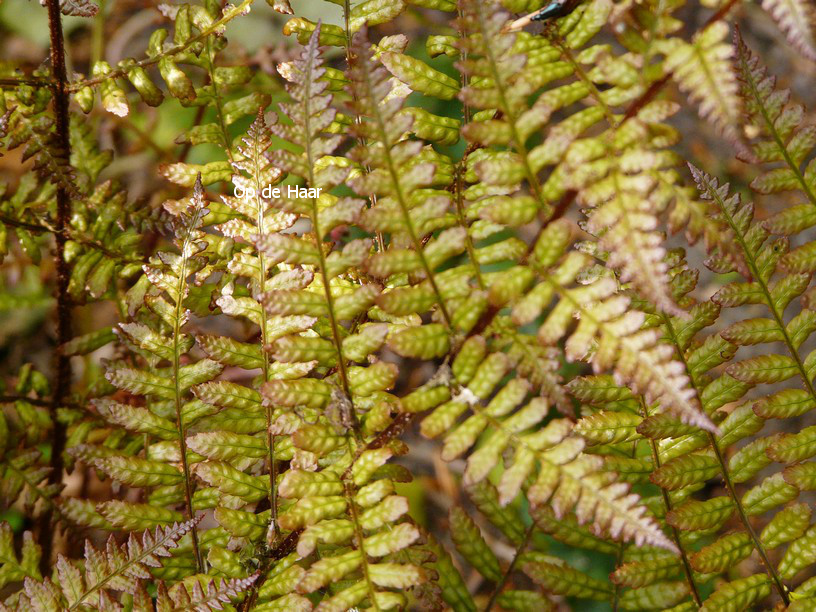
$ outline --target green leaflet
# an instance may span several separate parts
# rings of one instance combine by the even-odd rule
[[[687,596],[688,587],[686,583],[678,581],[656,583],[647,587],[625,591],[621,597],[620,603],[621,609],[628,610],[660,609],[664,610],[669,609]]]
[[[449,340],[448,334],[443,326],[438,324],[431,324],[416,328],[411,328],[400,331],[388,339],[388,344],[395,352],[406,357],[425,359],[441,356],[448,352]]]
[[[750,555],[753,550],[753,543],[749,535],[744,532],[731,533],[720,538],[715,542],[705,547],[691,557],[692,568],[701,573],[717,573],[725,571]]]
[[[98,459],[94,464],[97,468],[116,480],[129,485],[142,487],[151,486],[176,484],[183,481],[183,475],[172,465],[130,457],[113,456]]]
[[[651,478],[653,482],[663,488],[672,490],[703,482],[712,478],[719,473],[719,464],[713,455],[699,453],[701,454],[690,454],[675,458],[654,471]]]
[[[442,99],[452,99],[458,94],[459,86],[456,80],[432,68],[423,62],[410,56],[399,53],[387,52],[380,55],[380,60],[383,64],[394,76],[407,84],[412,90]]]
[[[216,487],[224,494],[231,495],[244,499],[249,502],[258,501],[267,496],[269,488],[268,481],[264,483],[264,478],[249,475],[239,471],[227,464],[219,461],[211,461],[195,465],[196,475],[209,484]]]
[[[640,562],[636,561],[621,565],[610,575],[610,579],[616,584],[633,588],[640,588],[671,577],[677,574],[680,567],[678,559],[673,556],[666,555]]]
[[[766,526],[761,533],[761,541],[769,548],[774,548],[784,543],[789,542],[802,536],[810,524],[811,511],[807,504],[797,503],[782,509]]]
[[[449,518],[452,538],[460,554],[487,579],[497,582],[501,578],[502,572],[498,560],[485,541],[478,528],[467,514],[460,507],[452,508]]]
[[[797,462],[810,457],[816,454],[816,427],[808,427],[795,434],[784,434],[775,440],[766,452],[770,458],[776,461],[787,463]]]
[[[575,431],[590,442],[596,444],[617,443],[635,440],[639,438],[637,430],[642,421],[641,417],[628,413],[602,412],[580,420],[576,426]]]
[[[803,535],[792,542],[779,564],[778,570],[781,576],[785,579],[792,579],[798,572],[811,563],[816,553],[816,530],[809,528]]]
[[[710,529],[719,527],[730,517],[734,510],[733,502],[727,497],[716,497],[709,500],[701,501],[691,500],[670,511],[666,517],[667,522],[671,525],[680,529],[689,531]]]
[[[721,610],[737,610],[749,607],[769,594],[771,590],[770,579],[761,573],[744,578],[722,584],[705,603],[702,609],[706,611]]]
[[[753,384],[762,383],[775,383],[789,379],[797,374],[797,367],[792,357],[781,355],[762,355],[733,364],[727,370],[728,374],[742,382]]]
[[[530,561],[523,564],[523,571],[549,592],[556,594],[604,601],[612,594],[612,587],[606,582],[602,582],[564,564],[557,564],[545,561]]]

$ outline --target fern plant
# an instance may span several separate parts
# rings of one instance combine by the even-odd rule
[[[777,22],[786,60],[811,80],[815,55],[813,8],[807,1],[763,2],[761,12],[735,2],[675,3],[593,0],[543,8],[536,0],[381,0],[220,4],[212,1],[151,8],[53,0],[24,8],[48,20],[48,62],[39,68],[12,52],[37,43],[6,19],[12,0],[0,10],[6,56],[0,64],[0,256],[0,339],[4,368],[0,391],[0,607],[4,610],[649,610],[810,610],[816,607],[816,535],[809,492],[816,489],[814,301],[816,202],[816,129],[796,95],[778,85],[758,32]],[[258,30],[275,33],[276,48],[252,45]]]

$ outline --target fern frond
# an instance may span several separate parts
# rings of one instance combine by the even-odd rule
[[[92,17],[96,15],[99,9],[97,5],[87,0],[60,0],[60,10],[64,15],[80,17]],[[40,5],[46,6],[45,0],[41,0]]]
[[[743,323],[741,328],[732,328],[726,337],[738,344],[748,344],[754,342],[751,331],[762,325],[769,331],[756,337],[756,341],[783,340],[789,355],[767,355],[732,364],[726,372],[738,380],[751,386],[759,382],[772,382],[799,375],[811,396],[816,397],[804,360],[799,355],[798,350],[802,340],[799,335],[808,336],[811,332],[806,317],[799,318],[794,325],[785,324],[784,313],[791,301],[804,292],[809,282],[808,274],[792,274],[773,282],[772,278],[779,263],[787,258],[787,241],[782,240],[767,244],[768,230],[753,221],[753,207],[749,204],[743,205],[738,195],[728,197],[728,184],[720,186],[718,182],[692,166],[692,172],[704,197],[716,205],[722,218],[727,224],[741,250],[745,265],[750,272],[751,283],[731,283],[720,290],[712,299],[726,308],[745,302],[765,304],[773,318],[765,322],[756,322],[750,329]],[[753,298],[746,294],[751,290],[758,291]],[[725,271],[729,268],[714,267]]]
[[[282,105],[282,111],[294,125],[275,124],[272,129],[280,137],[303,149],[300,156],[288,151],[277,151],[273,158],[278,166],[293,176],[303,178],[314,195],[307,199],[281,198],[277,207],[308,218],[315,236],[316,249],[302,239],[291,238],[289,244],[282,244],[278,236],[268,236],[257,243],[259,249],[270,257],[272,264],[282,260],[292,263],[315,265],[320,274],[314,285],[322,285],[334,353],[333,365],[337,365],[343,392],[352,405],[349,417],[353,428],[357,430],[357,416],[354,410],[349,375],[343,350],[343,337],[332,285],[352,267],[362,264],[369,247],[365,241],[348,243],[342,252],[326,254],[323,246],[326,236],[339,225],[356,222],[364,202],[348,198],[340,199],[328,193],[318,198],[320,190],[330,191],[346,178],[350,169],[333,165],[330,156],[342,140],[341,136],[327,134],[327,130],[335,118],[336,112],[331,106],[331,95],[326,93],[327,83],[321,79],[325,73],[320,56],[318,44],[320,31],[320,26],[314,32],[300,59],[288,64],[282,71],[290,82],[288,90],[293,102]],[[291,360],[283,346],[299,340],[285,336],[277,341],[276,357],[283,362]],[[370,296],[377,292],[375,286],[364,285],[356,290]],[[295,360],[307,361],[317,356],[299,352]],[[268,303],[274,302],[275,293],[270,293]],[[344,318],[351,318],[357,312],[348,312]]]
[[[403,139],[413,123],[410,115],[400,113],[404,100],[400,97],[389,97],[391,89],[387,71],[375,61],[365,30],[356,33],[352,46],[352,61],[349,74],[353,109],[361,121],[353,126],[353,133],[367,145],[355,148],[354,157],[368,171],[349,179],[349,183],[358,194],[378,199],[377,203],[361,217],[361,225],[370,231],[392,233],[392,249],[371,256],[366,265],[371,274],[384,278],[396,273],[410,272],[418,277],[426,287],[403,289],[401,295],[427,294],[424,311],[437,304],[445,325],[452,326],[453,318],[446,305],[442,289],[435,275],[435,269],[448,259],[464,250],[464,238],[459,231],[451,230],[424,245],[423,239],[429,232],[428,222],[447,208],[448,196],[444,192],[420,205],[421,199],[417,197],[425,189],[437,186],[441,175],[437,155],[430,149],[423,150],[422,142]],[[414,253],[407,253],[404,247],[410,247]],[[387,302],[381,305],[388,311]]]
[[[19,507],[34,518],[40,518],[46,513],[51,513],[64,523],[67,517],[60,512],[57,502],[62,486],[48,478],[52,471],[44,454],[54,424],[48,412],[38,400],[49,391],[45,376],[28,363],[18,371],[15,388],[19,396],[14,402],[3,402],[0,406],[0,502],[6,508]]]
[[[739,89],[733,63],[733,48],[724,41],[728,34],[728,24],[718,21],[700,32],[690,43],[677,39],[669,39],[664,50],[666,57],[665,66],[679,86],[698,105],[700,116],[711,121],[722,133],[728,139],[736,143],[740,142],[739,119],[740,99],[738,95]]]
[[[803,164],[807,161],[816,145],[816,127],[801,125],[804,109],[800,104],[790,103],[790,91],[776,89],[776,78],[768,74],[767,69],[736,32],[735,41],[740,88],[747,117],[760,138],[751,143],[751,148],[758,161],[765,163],[782,162],[784,166],[764,172],[752,181],[751,188],[762,194],[778,193],[795,189],[802,191],[812,206],[816,206],[816,186],[813,176],[815,167],[812,162],[803,169]],[[808,207],[804,207],[794,216],[795,209],[784,211],[766,223],[775,229],[774,233],[792,234],[812,226]]]
[[[328,545],[335,550],[323,548],[319,557],[312,561],[297,582],[297,593],[307,594],[328,588],[327,596],[318,606],[319,610],[349,609],[367,599],[374,608],[386,609],[404,602],[404,595],[389,589],[407,589],[425,582],[428,578],[426,571],[416,564],[403,561],[401,553],[419,539],[420,533],[412,523],[403,519],[408,509],[407,499],[393,493],[394,482],[388,477],[372,479],[393,453],[388,447],[363,451],[354,461],[346,460],[347,468],[344,474],[326,470],[316,472],[294,469],[287,472],[281,483],[281,496],[294,501],[280,517],[282,529],[304,529],[298,541],[298,555],[312,560],[319,544]],[[319,443],[318,431],[307,432],[304,428],[300,445],[323,457],[332,447]],[[350,584],[343,579],[353,576],[357,578]]]
[[[669,280],[661,234],[655,230],[658,224],[657,214],[662,211],[667,202],[666,183],[661,184],[663,177],[671,171],[676,161],[673,156],[659,151],[649,140],[651,134],[659,134],[658,139],[664,139],[659,121],[673,114],[676,108],[658,103],[646,107],[619,127],[607,133],[606,137],[614,143],[611,147],[587,140],[572,146],[568,159],[568,185],[576,191],[579,202],[590,208],[586,229],[598,237],[600,248],[609,251],[608,266],[620,271],[621,280],[632,284],[637,291],[663,311],[675,314],[681,313],[669,294]]]
[[[209,359],[185,363],[186,355],[194,344],[193,338],[182,331],[190,318],[189,303],[193,276],[203,279],[209,275],[204,252],[211,247],[200,227],[207,212],[200,180],[192,197],[183,202],[167,202],[164,207],[173,215],[178,252],[164,251],[143,267],[148,284],[142,298],[146,307],[137,314],[140,321],[119,326],[120,339],[152,366],[152,371],[143,371],[121,363],[111,363],[106,376],[110,383],[123,391],[147,398],[146,408],[119,403],[99,403],[96,408],[114,423],[121,423],[136,432],[146,429],[159,432],[166,441],[155,442],[147,447],[146,459],[131,458],[132,450],[93,457],[92,461],[98,469],[131,486],[159,486],[153,494],[173,505],[184,502],[187,518],[194,517],[194,486],[186,443],[187,428],[210,409],[191,397],[191,388],[215,378],[223,369],[222,365]],[[181,515],[172,510],[135,505],[131,506],[111,502],[100,508],[103,516],[112,523],[126,529],[142,529],[149,526],[167,524],[179,519]],[[191,522],[193,552],[198,568],[202,567],[196,526]],[[181,464],[181,471],[160,464],[168,456]]]
[[[44,100],[30,100],[24,93],[20,98],[10,97],[9,103],[16,103],[10,110],[10,114],[6,119],[6,149],[11,150],[23,146],[23,160],[33,160],[33,168],[42,179],[64,189],[73,197],[78,197],[79,193],[75,184],[75,172],[70,163],[68,151],[65,150],[55,132],[53,119],[43,112]]]
[[[23,541],[19,557],[15,550],[13,533],[8,523],[2,522],[0,526],[0,567],[0,586],[4,587],[10,583],[21,582],[25,579],[41,580],[41,575],[38,567],[41,559],[41,548],[35,541],[32,534],[28,532],[23,533]]]
[[[89,606],[105,609],[109,605],[114,605],[113,592],[136,594],[141,587],[141,581],[151,577],[150,570],[161,566],[161,559],[171,556],[171,550],[177,547],[181,538],[193,529],[198,519],[145,532],[140,537],[132,533],[125,545],[119,546],[111,535],[105,549],[99,550],[86,540],[84,564],[80,567],[60,554],[56,566],[58,584],[47,579],[42,583],[36,578],[26,578],[25,595],[19,603],[37,609],[79,610]]]
[[[700,410],[698,399],[691,389],[679,363],[673,360],[671,349],[659,342],[659,332],[654,329],[641,329],[646,315],[629,308],[629,299],[617,293],[617,283],[612,278],[601,278],[580,287],[570,288],[580,272],[591,263],[587,256],[572,252],[559,263],[558,251],[548,252],[547,243],[555,233],[562,231],[558,224],[551,224],[539,238],[536,249],[542,258],[533,258],[531,264],[537,270],[542,282],[514,305],[514,319],[519,323],[533,320],[555,294],[560,302],[547,316],[538,333],[540,342],[550,345],[569,335],[565,346],[567,359],[591,361],[597,372],[612,367],[618,380],[631,386],[635,392],[643,394],[649,403],[658,401],[664,409],[687,423],[713,431],[717,428]],[[567,328],[574,315],[581,320],[576,330],[567,335]]]
[[[574,508],[580,523],[592,522],[595,528],[617,539],[651,543],[672,550],[676,549],[638,505],[637,496],[629,495],[627,486],[615,481],[612,474],[600,472],[602,461],[597,457],[582,453],[585,441],[572,433],[572,427],[567,420],[553,421],[541,430],[529,429],[541,421],[549,408],[545,400],[538,398],[526,403],[525,398],[530,385],[522,379],[516,379],[504,386],[485,407],[481,401],[490,397],[508,369],[507,359],[500,352],[479,358],[477,335],[464,345],[453,366],[460,389],[456,395],[423,420],[421,430],[426,437],[444,436],[443,459],[452,460],[466,452],[481,435],[485,442],[469,456],[464,478],[466,484],[481,483],[508,447],[516,451],[512,463],[508,462],[498,485],[499,501],[503,506],[513,500],[529,478],[534,483],[525,494],[534,506],[550,504],[559,517]],[[458,417],[468,409],[474,414],[455,427],[451,427]]]
[[[459,96],[464,103],[483,112],[485,120],[471,122],[463,127],[463,135],[474,144],[486,146],[501,145],[507,146],[514,152],[509,156],[481,159],[474,169],[481,180],[496,187],[495,194],[509,195],[518,191],[521,181],[526,181],[533,199],[527,218],[532,218],[539,209],[547,214],[549,206],[542,192],[539,178],[528,148],[529,137],[543,126],[549,116],[548,109],[535,107],[521,114],[526,107],[524,99],[550,79],[532,79],[534,67],[524,66],[529,61],[521,52],[518,35],[502,32],[509,16],[496,3],[480,0],[462,2],[462,15],[459,26],[469,37],[460,39],[458,46],[462,58],[458,66],[471,80]],[[554,65],[547,76],[551,79],[569,74],[570,70],[564,66]]]
[[[816,61],[816,7],[805,0],[763,0],[762,8],[771,15],[785,35],[792,46],[800,52],[803,56],[812,61]]]
[[[211,580],[204,586],[198,581],[193,583],[191,592],[184,583],[176,585],[168,591],[162,581],[158,585],[157,600],[155,604],[157,612],[187,610],[196,610],[196,612],[214,612],[223,610],[234,600],[242,597],[257,580],[260,575],[256,573],[249,577]]]

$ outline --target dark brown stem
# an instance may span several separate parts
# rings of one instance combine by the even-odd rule
[[[66,440],[65,427],[57,420],[57,411],[69,394],[72,374],[69,356],[63,355],[62,346],[72,338],[70,297],[68,291],[70,273],[65,257],[65,248],[67,240],[67,230],[71,214],[71,203],[70,194],[63,183],[57,181],[56,188],[55,261],[56,277],[55,295],[57,303],[57,319],[56,324],[57,346],[54,358],[54,386],[50,410],[53,424],[49,481],[52,485],[62,483],[63,461],[62,456]],[[47,0],[51,48],[50,53],[56,136],[60,150],[60,157],[70,159],[69,118],[68,111],[69,101],[65,54],[59,0]],[[42,561],[46,573],[50,573],[50,561],[53,538],[44,536],[51,533],[49,527],[53,514],[50,510],[45,512],[40,520],[41,533]]]
[[[510,576],[515,569],[522,555],[526,549],[532,537],[535,525],[535,523],[531,523],[526,531],[523,539],[516,551],[510,564],[495,587],[485,608],[484,612],[490,612]]]
[[[718,21],[724,18],[730,11],[740,0],[730,0],[722,5],[705,23],[701,29],[701,31],[706,29]]]

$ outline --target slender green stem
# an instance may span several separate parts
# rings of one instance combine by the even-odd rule
[[[98,11],[94,18],[92,28],[91,53],[91,66],[97,62],[105,59],[104,54],[105,44],[105,27],[107,0],[98,0]]]
[[[270,478],[269,500],[272,526],[276,539],[278,535],[277,465],[275,454],[276,436],[272,434],[273,422],[273,406],[267,404],[265,408],[266,424],[266,437],[268,453],[268,467]],[[263,151],[253,142],[252,153],[254,170],[253,174],[256,209],[256,226],[259,238],[263,239],[266,234],[266,225],[265,212],[261,195],[264,187],[261,183],[261,175],[265,162]],[[270,380],[270,362],[267,347],[269,343],[267,311],[262,305],[260,311],[261,323],[260,327],[261,349],[263,361],[262,371],[264,383]],[[268,272],[267,256],[258,250],[259,268],[257,283],[257,289],[259,296],[265,292]]]
[[[213,89],[213,97],[217,120],[223,147],[230,161],[233,159],[230,138],[223,107],[223,97],[219,92],[219,88],[217,80],[215,76],[215,53],[212,46],[212,37],[206,38],[207,54],[207,67],[210,84]]]
[[[611,607],[612,607],[612,612],[618,612],[620,599],[620,594],[621,588],[617,581],[614,585]],[[616,550],[614,565],[616,568],[620,566],[624,551],[625,546],[621,543]]]
[[[738,497],[723,456],[717,445],[717,441],[713,434],[707,432],[712,447],[720,467],[723,479],[730,494],[735,503],[740,519],[753,541],[767,572],[771,577],[776,588],[786,607],[791,603],[786,588],[778,574],[774,566],[770,561],[765,550],[750,521]]]

